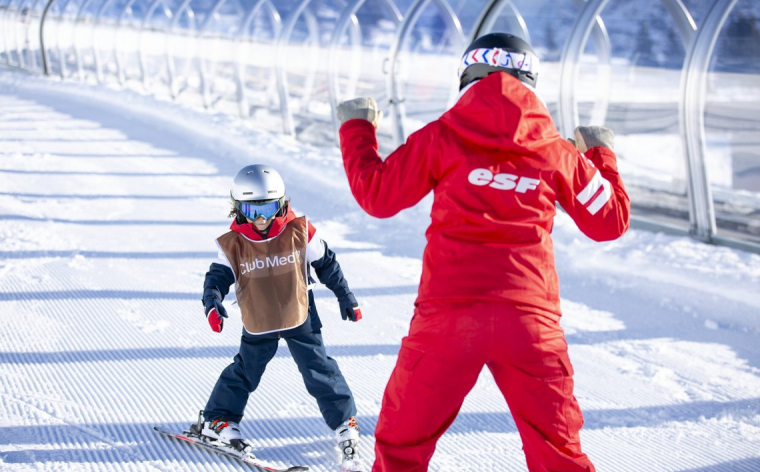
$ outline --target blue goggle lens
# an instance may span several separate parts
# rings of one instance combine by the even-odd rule
[[[255,220],[260,216],[265,219],[269,219],[275,216],[281,207],[278,200],[269,202],[260,204],[240,202],[239,207],[240,212],[247,218],[251,220]]]

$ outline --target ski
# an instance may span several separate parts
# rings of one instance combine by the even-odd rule
[[[259,471],[274,472],[285,472],[308,471],[309,467],[301,465],[286,467],[281,467],[251,456],[237,454],[233,452],[203,441],[202,439],[193,433],[186,431],[179,433],[168,430],[158,426],[154,426],[154,430],[163,435],[177,439],[238,460],[252,466]]]

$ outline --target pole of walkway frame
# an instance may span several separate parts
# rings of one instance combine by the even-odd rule
[[[680,109],[681,135],[685,143],[691,232],[694,237],[705,242],[712,242],[716,232],[716,216],[706,163],[706,145],[704,116],[706,103],[707,79],[710,60],[719,34],[729,14],[739,0],[716,0],[699,27],[687,51],[682,71]]]
[[[50,75],[48,60],[45,44],[44,37],[44,29],[46,17],[52,5],[55,0],[48,0],[48,1],[43,11],[40,21],[40,45],[42,62],[43,70],[44,75]]]

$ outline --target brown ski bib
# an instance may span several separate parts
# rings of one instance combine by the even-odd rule
[[[264,334],[294,328],[304,323],[308,315],[308,297],[306,249],[308,242],[308,225],[305,217],[298,217],[289,222],[280,234],[270,239],[259,241],[251,240],[239,233],[231,231],[218,238],[217,242],[227,258],[235,275],[237,302],[241,310],[243,325],[247,331],[253,334]]]

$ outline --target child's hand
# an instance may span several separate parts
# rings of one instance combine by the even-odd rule
[[[214,288],[205,288],[203,296],[203,302],[207,319],[211,328],[215,332],[220,333],[223,328],[224,319],[228,317],[226,310],[222,304],[223,297],[218,289]]]
[[[349,320],[354,322],[358,321],[362,319],[361,311],[357,302],[355,298],[351,292],[348,292],[345,297],[342,297],[338,299],[341,315],[343,320]]]

